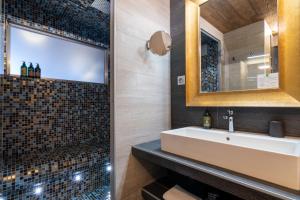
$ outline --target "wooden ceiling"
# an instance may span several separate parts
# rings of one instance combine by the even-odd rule
[[[201,16],[223,33],[226,33],[241,27],[263,20],[266,20],[269,25],[273,31],[277,31],[278,27],[277,12],[277,0],[209,0],[200,6],[201,12]]]

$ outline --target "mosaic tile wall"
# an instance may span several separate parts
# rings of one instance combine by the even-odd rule
[[[14,76],[0,76],[0,156],[0,199],[10,200],[17,199],[77,199],[109,199],[110,175],[109,98],[109,86],[101,84],[59,80],[22,78]],[[99,46],[109,48],[109,0],[7,0],[2,4],[5,10],[4,17],[11,22]],[[4,43],[0,46],[5,48],[5,38]]]
[[[71,199],[83,193],[110,186],[109,173],[109,116],[109,89],[108,85],[81,82],[44,79],[31,79],[8,76],[1,76],[1,88],[3,88],[2,102],[3,128],[1,170],[0,194],[7,199]],[[44,191],[40,194],[36,194],[39,188]],[[80,175],[80,181],[76,180],[76,175]]]
[[[2,132],[3,128],[3,90],[2,83],[3,79],[1,78],[1,74],[0,76],[0,160],[4,159],[3,158],[3,153],[2,155],[3,150],[2,147],[3,145],[2,146],[3,131]],[[0,173],[0,180],[1,178],[1,171]],[[1,163],[0,166],[1,168]]]
[[[204,92],[214,92],[219,90],[219,71],[218,67],[219,61],[219,49],[218,42],[214,40],[204,33],[201,33],[201,40],[202,46],[207,46],[206,50],[207,52],[201,56],[201,80],[202,82],[201,87],[202,87],[201,91]]]
[[[99,0],[94,2],[94,0],[21,0],[4,0],[5,15],[7,19],[15,23],[24,25],[45,31],[68,37],[101,46],[103,45],[107,47],[109,46],[109,31],[110,25],[109,4],[110,4],[108,0]]]
[[[16,157],[47,150],[52,150],[58,147],[73,144],[77,144],[87,142],[91,140],[99,140],[109,144],[109,110],[108,85],[81,82],[39,79],[40,80],[21,79],[17,77],[7,76],[3,80],[3,87],[4,91],[3,98],[3,138],[4,158],[13,156]]]

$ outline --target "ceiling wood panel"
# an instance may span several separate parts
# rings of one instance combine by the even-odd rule
[[[218,29],[222,32],[226,33],[241,27],[260,21],[265,19],[270,26],[272,30],[277,31],[277,0],[210,0],[206,3],[201,5],[201,16]]]

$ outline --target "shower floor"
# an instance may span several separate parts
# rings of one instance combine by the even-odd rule
[[[94,142],[56,148],[55,150],[54,150],[33,154],[23,156],[19,158],[8,158],[4,160],[0,160],[0,176],[4,176],[5,181],[0,181],[0,200],[2,195],[6,199],[22,200],[25,199],[36,200],[38,195],[38,199],[53,200],[59,199],[94,200],[109,200],[109,188],[108,190],[110,173],[106,168],[109,166],[109,150],[105,149],[101,143],[92,141]],[[79,175],[79,182],[75,180],[75,176]],[[38,194],[36,194],[37,189],[43,191]],[[77,197],[81,195],[78,199]]]
[[[74,198],[71,200],[111,200],[110,192],[110,188],[108,187],[103,187],[105,188],[98,189],[92,192],[89,192],[81,195],[80,197]]]

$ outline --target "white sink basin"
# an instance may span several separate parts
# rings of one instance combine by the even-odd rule
[[[209,130],[193,127],[172,130],[161,132],[161,146],[162,150],[171,153],[213,165],[243,174],[272,183],[298,191],[300,190],[300,140],[288,138],[274,138],[267,136],[240,132],[230,133],[220,130]]]

